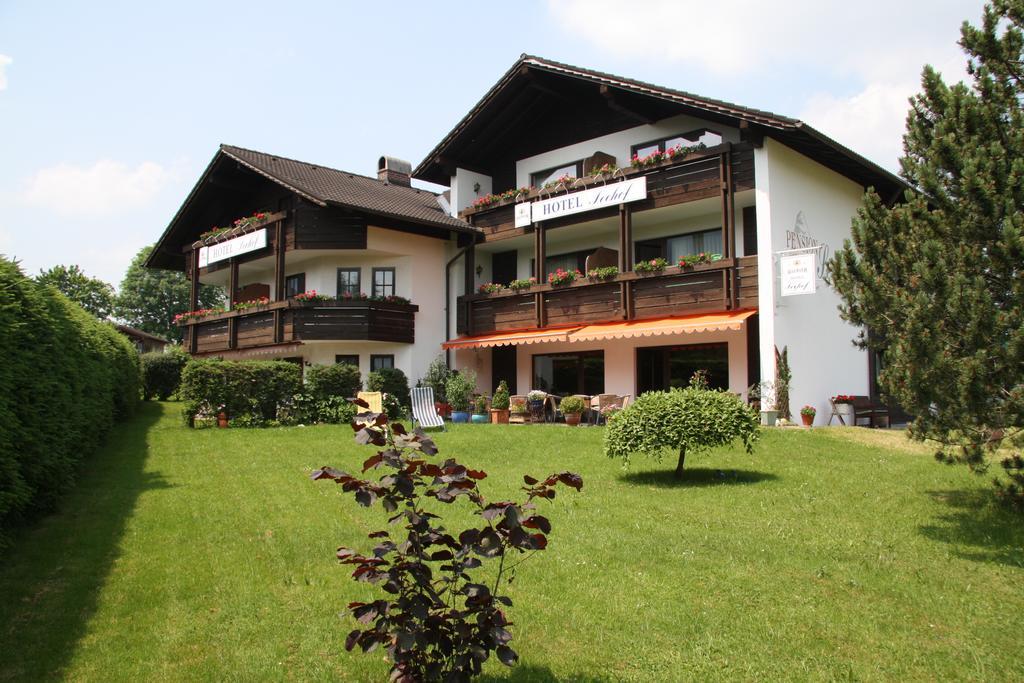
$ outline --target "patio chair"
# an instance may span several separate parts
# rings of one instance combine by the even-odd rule
[[[359,411],[360,413],[364,412],[383,413],[383,400],[381,392],[358,392],[357,398],[366,402],[369,407]]]
[[[434,395],[432,387],[413,387],[411,391],[412,415],[413,427],[417,424],[422,428],[431,428],[438,427],[446,431],[444,420],[438,413],[436,409]]]
[[[592,410],[596,410],[596,424],[601,424],[605,422],[604,410],[609,407],[616,407],[622,409],[625,397],[614,394],[600,394],[591,401]]]
[[[531,421],[529,413],[518,413],[512,412],[510,415],[510,423],[517,424],[523,424],[528,423]],[[527,397],[524,395],[512,395],[510,398],[510,408],[518,404],[527,405]]]

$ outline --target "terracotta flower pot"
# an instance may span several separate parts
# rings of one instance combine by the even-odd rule
[[[581,413],[566,413],[564,417],[565,417],[565,423],[570,426],[576,426],[580,423],[581,419]]]
[[[218,428],[227,428],[229,425],[227,416],[225,412],[221,412],[217,414]]]
[[[802,422],[804,426],[812,426],[816,415],[809,415],[801,413]]]
[[[491,424],[509,424],[510,411],[509,410],[491,409],[490,412]]]

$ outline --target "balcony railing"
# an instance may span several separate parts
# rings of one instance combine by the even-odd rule
[[[740,309],[756,308],[758,299],[757,256],[723,260],[683,270],[672,265],[659,274],[621,273],[611,280],[596,283],[585,279],[563,286],[537,285],[524,292],[503,291],[495,294],[475,294],[459,297],[458,333],[470,335],[534,328],[559,327],[580,323],[608,322]]]
[[[315,340],[358,340],[409,343],[414,343],[416,305],[379,301],[350,301],[300,302],[290,300],[239,311],[232,311],[181,323],[185,330],[185,347],[194,349],[194,353],[202,354],[256,348],[270,345]],[[196,342],[192,347],[193,334]]]

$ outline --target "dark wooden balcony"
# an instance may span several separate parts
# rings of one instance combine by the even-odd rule
[[[416,305],[378,301],[359,301],[300,302],[290,300],[239,311],[232,311],[182,323],[185,347],[194,349],[194,353],[203,354],[248,349],[313,340],[357,340],[408,343],[414,343]],[[194,335],[196,344],[190,347]]]
[[[459,297],[458,334],[475,335],[505,331],[651,318],[707,312],[757,308],[758,303],[757,256],[717,261],[683,270],[673,266],[658,274],[621,273],[611,280],[597,283],[584,279],[564,286],[536,285],[527,291],[518,293],[507,290],[490,295],[476,294]]]

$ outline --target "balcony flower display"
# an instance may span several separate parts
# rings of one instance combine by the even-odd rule
[[[266,219],[270,215],[265,212],[257,212],[249,216],[244,217],[234,220],[231,226],[218,227],[214,227],[210,230],[200,234],[200,240],[206,241],[211,238],[237,228],[245,228],[256,224]]]
[[[662,257],[658,257],[653,259],[638,262],[634,266],[634,271],[640,273],[645,274],[662,273],[668,265],[668,261]]]
[[[615,266],[609,266],[605,267],[595,268],[587,271],[587,278],[594,281],[603,281],[612,279],[619,274],[619,269]]]
[[[337,297],[339,301],[365,300],[368,298],[366,294],[362,292],[357,293],[353,293],[349,291],[346,291]]]
[[[309,290],[295,295],[293,299],[297,301],[304,302],[329,301],[331,297],[327,295],[319,294],[315,290]]]
[[[387,295],[385,296],[376,295],[368,297],[368,300],[381,302],[401,304],[409,304],[412,302],[408,298],[396,295]]]
[[[236,310],[245,310],[267,305],[271,302],[268,296],[263,296],[256,299],[238,302],[234,302],[233,309]]]
[[[499,292],[503,289],[502,285],[495,283],[490,282],[482,284],[478,287],[478,292],[482,294],[490,294]]]
[[[577,269],[569,271],[557,268],[555,272],[548,274],[548,283],[553,286],[556,286],[568,284],[582,277],[582,273]]]
[[[559,185],[563,185],[574,182],[577,179],[573,176],[565,174],[557,178],[544,183],[541,188],[542,190],[556,187]]]
[[[702,252],[698,254],[688,255],[680,257],[677,264],[681,269],[692,268],[694,265],[711,263],[722,259],[722,255]]]
[[[605,163],[599,167],[592,169],[587,176],[592,177],[596,177],[613,174],[620,169],[615,163]]]
[[[481,196],[472,203],[472,208],[482,208],[513,200],[518,196],[524,194],[528,194],[534,189],[531,187],[524,187],[520,188],[512,189],[499,193],[494,193]]]
[[[176,324],[199,319],[211,315],[213,315],[225,312],[223,308],[218,306],[216,307],[195,310],[177,314],[174,316],[173,321]]]
[[[634,168],[648,168],[659,164],[668,158],[665,152],[658,150],[642,157],[636,154],[633,155],[631,159],[631,166]]]
[[[704,150],[707,146],[703,143],[697,143],[697,144],[689,146],[678,145],[666,151],[667,158],[674,161],[683,159],[690,155]]]
[[[529,289],[538,282],[535,277],[526,278],[526,279],[517,279],[513,280],[508,284],[508,288],[517,292]]]

